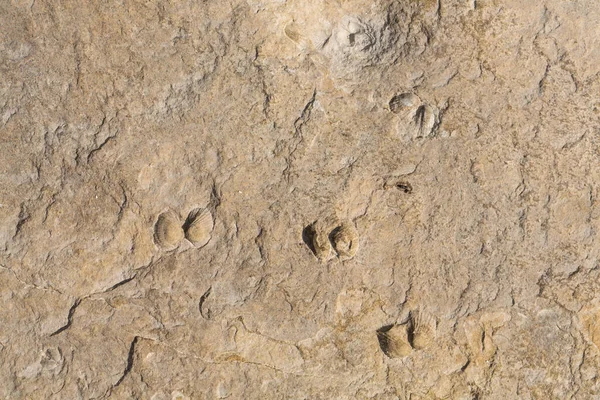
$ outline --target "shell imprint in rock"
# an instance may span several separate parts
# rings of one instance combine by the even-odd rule
[[[377,330],[377,336],[381,350],[390,358],[399,358],[408,356],[413,350],[409,340],[408,324],[401,325],[392,325],[383,327]]]
[[[358,249],[359,241],[359,236],[355,227],[350,223],[345,223],[332,231],[330,235],[330,240],[336,252],[341,259],[349,259],[355,256]]]
[[[391,112],[395,114],[399,114],[404,117],[411,117],[421,102],[418,96],[412,93],[404,93],[394,96],[389,102],[389,108]]]
[[[424,138],[432,136],[436,123],[436,112],[431,106],[427,105],[421,105],[417,110],[414,117],[413,126],[413,134],[415,138]]]
[[[199,208],[191,211],[184,225],[185,237],[196,247],[204,247],[210,240],[212,231],[214,227],[214,223],[212,213],[207,209],[201,209]]]
[[[165,250],[172,250],[177,247],[184,236],[179,217],[174,211],[168,209],[168,211],[161,213],[158,217],[154,227],[154,241],[159,247]]]
[[[325,262],[331,257],[332,251],[332,247],[328,236],[321,231],[317,227],[315,222],[314,224],[306,226],[302,232],[303,240],[313,253],[321,262]]]
[[[432,344],[436,336],[437,323],[434,317],[430,314],[422,310],[415,310],[410,313],[410,319],[409,340],[413,348],[419,350],[427,347]]]

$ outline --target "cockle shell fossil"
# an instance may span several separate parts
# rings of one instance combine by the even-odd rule
[[[171,210],[161,213],[158,217],[154,227],[154,241],[159,247],[165,250],[171,250],[177,247],[180,241],[183,239],[184,235],[178,214]]]
[[[192,243],[196,247],[204,247],[210,240],[212,231],[214,227],[214,223],[212,213],[207,209],[194,209],[189,215],[184,225],[185,235],[186,239]]]
[[[389,102],[390,111],[396,114],[403,114],[403,116],[409,116],[419,105],[421,101],[418,96],[412,93],[405,93],[394,96]]]
[[[359,236],[355,227],[348,222],[341,225],[332,231],[330,235],[330,240],[339,257],[343,259],[349,259],[355,256],[358,249],[359,241]]]
[[[409,355],[413,349],[409,341],[408,328],[408,324],[401,325],[395,325],[387,326],[377,330],[377,336],[381,350],[390,358],[396,358],[405,357]]]
[[[418,350],[426,348],[435,341],[437,325],[435,318],[430,314],[420,309],[410,312],[410,319],[409,340],[413,348]]]

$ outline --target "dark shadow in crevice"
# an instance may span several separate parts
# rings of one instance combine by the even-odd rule
[[[303,229],[302,234],[302,239],[303,241],[316,256],[316,251],[314,245],[314,239],[316,235],[316,231],[314,227],[314,224],[310,224]]]

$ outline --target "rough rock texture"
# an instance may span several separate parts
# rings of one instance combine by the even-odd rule
[[[0,297],[0,399],[22,399],[600,399],[600,207],[598,202],[600,177],[600,3],[596,0],[340,0],[152,1],[0,0]]]

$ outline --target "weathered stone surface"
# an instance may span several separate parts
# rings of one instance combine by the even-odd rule
[[[141,2],[134,1],[14,0],[0,3],[0,398],[7,399],[531,399],[600,399],[599,185],[600,179],[600,5],[597,1],[435,0],[317,1],[281,0]]]

